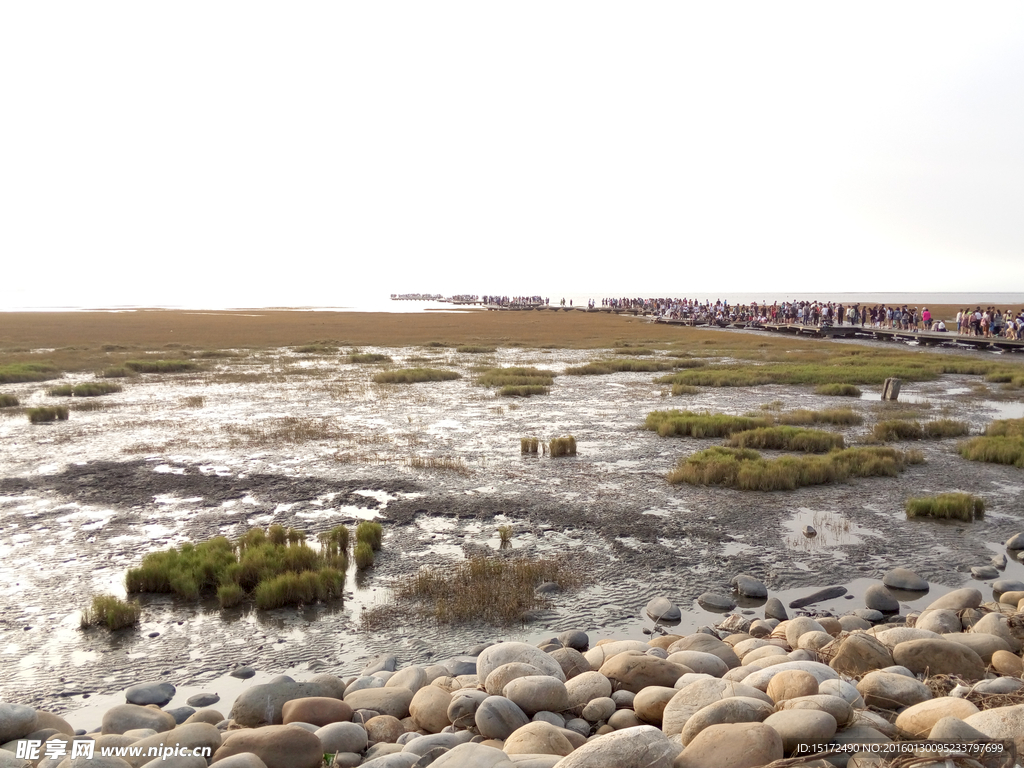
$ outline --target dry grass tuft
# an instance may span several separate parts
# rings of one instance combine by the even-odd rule
[[[379,384],[407,384],[453,380],[462,378],[461,374],[453,370],[428,368],[410,368],[408,369],[398,369],[390,371],[384,371],[375,375],[373,381]]]
[[[837,408],[820,410],[797,409],[792,411],[781,413],[776,417],[776,421],[781,424],[792,425],[819,424],[830,424],[846,426],[853,426],[862,424],[864,420],[862,415],[850,408]]]
[[[853,397],[858,398],[862,396],[862,392],[856,385],[841,383],[831,383],[820,385],[815,388],[815,393],[821,395],[830,396]]]
[[[550,441],[548,447],[551,457],[573,456],[577,456],[577,448],[575,439],[572,435],[567,437],[555,438]]]
[[[136,373],[155,373],[157,374],[183,372],[196,370],[199,366],[194,362],[186,360],[176,359],[153,359],[151,360],[129,360],[124,363],[124,367]]]
[[[232,446],[242,446],[257,447],[341,439],[347,434],[330,418],[282,417],[259,422],[255,424],[225,425],[224,429]]]
[[[93,381],[74,385],[67,384],[54,387],[48,390],[49,396],[68,397],[96,397],[123,391],[122,386],[111,382],[97,381]]]
[[[966,422],[948,419],[934,420],[922,423],[914,421],[896,419],[877,422],[874,426],[869,439],[876,442],[885,442],[930,439],[939,439],[962,436],[969,434],[969,426]]]
[[[20,403],[17,397],[13,395],[2,393],[0,393],[0,408],[17,407]]]
[[[366,364],[392,362],[392,357],[388,355],[380,353],[353,353],[348,356],[348,362],[356,364]]]
[[[496,348],[491,346],[469,345],[463,345],[456,347],[456,352],[467,354],[487,354],[496,352]]]
[[[620,372],[654,372],[670,370],[681,367],[687,363],[697,363],[701,361],[691,360],[650,360],[628,359],[612,359],[595,361],[579,366],[568,367],[565,372],[568,375],[607,375]]]
[[[698,438],[725,437],[735,432],[770,427],[773,422],[768,418],[705,413],[701,414],[673,409],[666,411],[654,411],[648,414],[643,429],[657,432],[661,437],[674,436],[685,436]]]
[[[553,372],[532,367],[499,367],[486,369],[477,377],[476,384],[487,387],[499,387],[499,396],[512,397],[528,397],[534,395],[548,394],[555,376]]]
[[[776,426],[733,433],[727,444],[732,447],[741,448],[787,450],[809,453],[824,453],[845,447],[843,435],[817,430],[812,430],[789,426]]]
[[[394,586],[394,598],[398,606],[409,602],[414,611],[443,625],[453,625],[480,622],[504,627],[526,623],[531,611],[549,606],[549,600],[535,591],[541,583],[553,582],[563,589],[577,588],[586,582],[585,571],[580,562],[563,556],[543,559],[477,556],[443,569],[424,569],[415,575],[400,579]],[[362,618],[363,629],[382,629],[398,617],[392,605],[364,611]]]
[[[524,436],[521,440],[521,454],[537,454],[539,449],[539,440],[535,437],[529,438]]]

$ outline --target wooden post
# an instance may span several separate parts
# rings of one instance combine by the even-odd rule
[[[901,387],[901,379],[890,377],[885,380],[882,393],[882,401],[897,401]]]

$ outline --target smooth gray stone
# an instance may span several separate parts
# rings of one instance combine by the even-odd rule
[[[577,630],[570,630],[559,635],[557,639],[564,647],[571,648],[582,653],[586,652],[589,648],[589,637],[585,632]]]
[[[36,730],[37,718],[36,710],[28,706],[4,702],[0,702],[0,743],[5,743],[12,740],[19,739]]]
[[[381,678],[370,675],[357,677],[351,684],[346,687],[346,694],[350,694],[356,691],[367,689],[381,688],[385,686],[385,681]]]
[[[843,596],[847,593],[847,588],[840,586],[831,586],[819,590],[807,596],[794,600],[789,603],[789,608],[795,609],[804,607],[826,600],[832,599]]]
[[[766,619],[773,619],[780,622],[789,619],[788,614],[781,601],[777,598],[769,598],[764,606]]]
[[[373,675],[376,672],[383,671],[394,672],[397,668],[397,660],[396,656],[389,654],[382,654],[369,662],[364,668],[361,674],[365,676]]]
[[[131,686],[125,692],[125,697],[128,703],[144,706],[152,704],[162,707],[173,699],[176,692],[175,686],[169,683],[147,683]]]
[[[448,671],[451,677],[458,677],[464,675],[473,675],[477,673],[477,661],[475,657],[463,656],[458,656],[441,663]]]
[[[767,587],[759,580],[746,574],[739,574],[732,579],[731,584],[736,592],[746,597],[757,598],[763,598],[767,597],[768,593]]]
[[[881,581],[886,587],[908,591],[927,591],[929,588],[928,582],[911,570],[903,568],[895,568],[885,573]]]
[[[999,577],[999,572],[994,566],[976,566],[971,568],[971,574],[973,579],[983,580],[995,578]]]
[[[1000,594],[1016,591],[1024,591],[1024,582],[1012,579],[1000,579],[993,584],[993,592]]]
[[[677,622],[681,620],[681,610],[665,596],[658,596],[649,601],[645,608],[646,614],[654,621]]]
[[[718,612],[724,612],[732,610],[737,606],[732,598],[724,594],[709,592],[705,592],[698,597],[697,601],[700,606],[707,610]]]
[[[867,608],[879,611],[885,613],[894,613],[900,610],[899,602],[895,598],[883,584],[873,584],[866,589],[865,594],[865,604]]]
[[[166,710],[164,710],[174,718],[177,725],[183,724],[196,710],[190,706],[184,706]]]
[[[251,667],[247,666],[243,666],[233,670],[228,674],[231,676],[240,679],[248,679],[255,676],[255,670]],[[269,682],[274,682],[273,680]]]
[[[193,696],[189,697],[186,703],[190,706],[200,708],[210,707],[220,701],[220,697],[215,693],[200,693]]]
[[[866,621],[873,622],[877,622],[881,621],[886,617],[880,611],[870,608],[865,608],[863,609],[857,609],[851,612],[854,615]]]
[[[489,696],[486,692],[474,689],[462,689],[453,694],[447,710],[447,717],[452,724],[459,728],[468,728],[475,725],[476,712],[479,707]]]
[[[470,731],[466,730],[455,733],[443,734],[419,735],[406,743],[403,752],[416,754],[421,756],[435,748],[440,747],[449,750],[460,744],[469,742],[473,735]]]
[[[505,740],[517,729],[527,724],[530,720],[522,710],[513,702],[501,696],[490,696],[476,709],[475,722],[480,734],[488,738]]]

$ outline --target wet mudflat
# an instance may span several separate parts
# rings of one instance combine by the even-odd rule
[[[705,590],[727,591],[730,578],[741,571],[761,578],[783,602],[821,585],[844,584],[854,596],[817,605],[839,612],[863,605],[856,596],[891,566],[909,567],[933,583],[929,598],[970,581],[970,566],[987,564],[1007,537],[1022,530],[1024,476],[1019,469],[967,462],[955,454],[956,439],[916,443],[928,460],[895,478],[870,478],[788,492],[762,493],[668,484],[663,477],[679,457],[722,441],[666,438],[637,429],[649,411],[671,407],[741,414],[771,403],[772,409],[824,408],[850,404],[867,418],[864,426],[841,429],[849,445],[868,432],[881,411],[876,390],[867,386],[862,400],[815,396],[809,388],[779,386],[706,390],[676,398],[649,373],[557,377],[549,395],[510,400],[473,384],[474,366],[531,365],[556,371],[600,357],[600,352],[503,348],[485,357],[449,350],[363,348],[392,354],[396,364],[454,368],[464,379],[402,386],[371,384],[375,366],[349,364],[343,356],[300,356],[284,349],[211,366],[202,373],[142,376],[125,381],[124,392],[100,398],[97,410],[73,410],[69,422],[34,427],[20,413],[0,415],[0,693],[5,699],[66,712],[140,680],[165,679],[180,686],[204,686],[244,663],[265,673],[354,672],[365,657],[389,650],[409,664],[452,655],[479,641],[501,638],[534,640],[573,627],[601,636],[637,636],[652,623],[641,612],[648,599],[661,593],[686,608],[683,630],[716,620],[694,601]],[[166,596],[145,597],[140,628],[113,633],[78,629],[78,613],[97,592],[123,594],[123,575],[149,551],[277,523],[315,533],[370,517],[385,524],[384,550],[368,574],[349,573],[345,603],[256,613],[250,606],[222,611],[214,604],[185,604]],[[412,617],[392,629],[363,632],[360,612],[388,599],[388,580],[421,567],[440,568],[476,552],[497,551],[499,524],[513,526],[513,550],[524,555],[573,553],[585,558],[593,582],[579,591],[559,595],[525,627],[437,627]],[[965,419],[977,434],[991,419],[1024,416],[1021,402],[977,400],[971,385],[978,377],[946,376],[935,382],[905,385],[901,400],[928,404],[926,417]],[[985,519],[969,524],[904,519],[905,498],[949,491],[976,493],[988,502]],[[549,438],[575,435],[579,453],[574,459],[520,456],[519,437]],[[27,405],[51,402],[45,383],[5,386]],[[1024,578],[1023,566],[1011,561],[1005,577]],[[423,467],[431,459],[445,459],[450,469]],[[799,533],[806,523],[820,531],[812,540]]]

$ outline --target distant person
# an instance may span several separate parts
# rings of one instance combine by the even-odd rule
[[[934,323],[932,330],[936,332],[947,332],[947,329],[943,321],[940,319]]]

